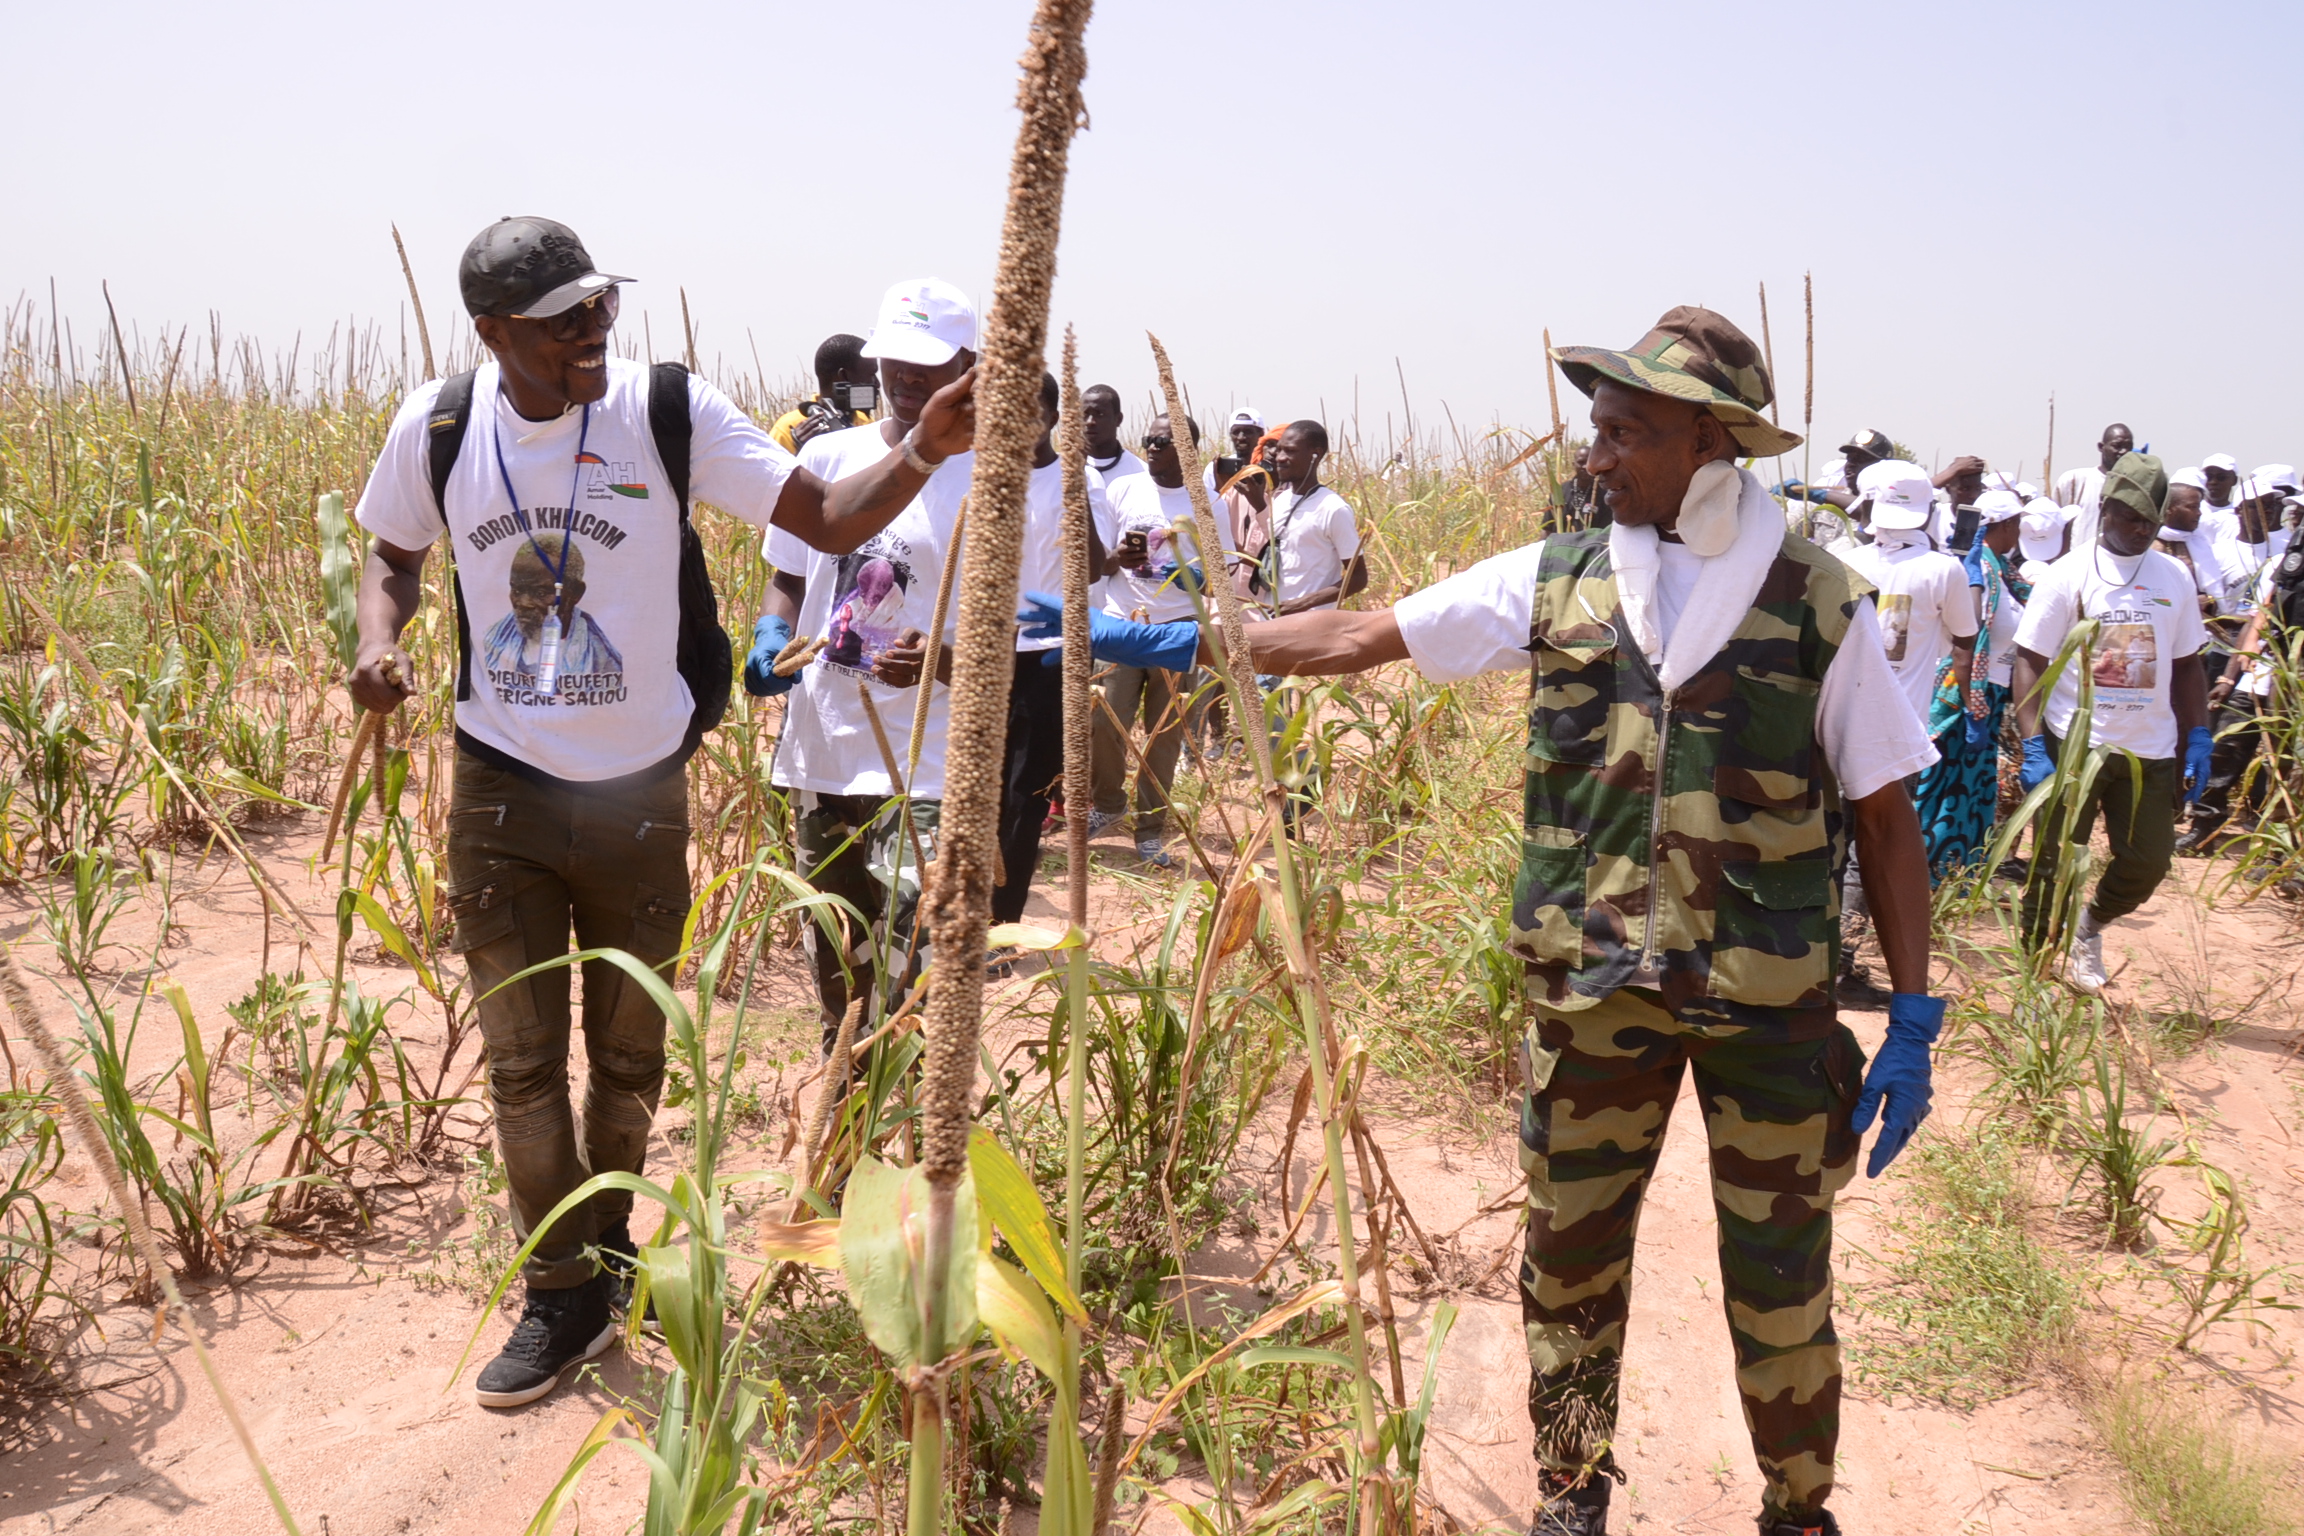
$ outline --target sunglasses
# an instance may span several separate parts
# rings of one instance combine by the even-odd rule
[[[596,321],[601,329],[612,327],[620,310],[619,287],[612,286],[563,311],[548,317],[510,316],[543,325],[552,340],[566,342],[582,339],[593,330]]]
[[[1171,435],[1160,434],[1146,435],[1142,442],[1144,447],[1151,451],[1164,451],[1174,446],[1174,440]]]

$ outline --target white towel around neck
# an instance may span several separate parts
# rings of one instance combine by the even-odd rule
[[[1685,497],[1679,526],[1689,547],[1705,557],[1694,588],[1668,639],[1659,634],[1655,596],[1660,560],[1660,538],[1654,526],[1611,525],[1609,543],[1622,608],[1633,636],[1669,693],[1693,676],[1721,650],[1751,609],[1784,538],[1785,522],[1780,509],[1755,476],[1722,460],[1700,467]]]

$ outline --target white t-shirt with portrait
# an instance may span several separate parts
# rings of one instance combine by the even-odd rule
[[[449,534],[471,649],[462,659],[454,721],[460,740],[560,781],[597,784],[661,766],[679,752],[695,702],[677,669],[679,516],[648,425],[649,367],[611,356],[604,399],[541,423],[521,418],[500,389],[500,369],[491,361],[476,370],[467,436],[445,487],[445,518],[430,489],[427,418],[442,386],[436,381],[415,389],[400,408],[355,511],[359,526],[393,545],[420,551]],[[690,376],[691,497],[755,525],[767,525],[796,461],[711,384]],[[539,571],[559,571],[563,595],[581,583],[578,605],[563,617],[557,674],[549,691],[540,688],[544,625],[553,603]]]
[[[1187,487],[1162,488],[1149,473],[1109,483],[1105,491],[1111,519],[1106,548],[1114,552],[1131,532],[1146,536],[1147,558],[1143,565],[1134,569],[1124,566],[1104,583],[1101,602],[1106,613],[1160,624],[1195,617],[1193,603],[1178,574],[1180,569],[1200,562],[1190,496]],[[1226,517],[1216,517],[1221,545],[1228,553],[1236,548]]]
[[[886,686],[871,676],[872,661],[906,629],[927,631],[933,622],[938,587],[957,512],[972,483],[972,452],[945,459],[904,512],[847,556],[827,555],[779,529],[770,537],[768,558],[779,570],[800,574],[807,583],[795,634],[830,639],[825,649],[799,673],[799,683],[791,690],[771,777],[779,787],[882,798],[895,792],[858,690],[859,682],[873,703],[899,770],[905,765],[915,704],[914,689]],[[871,467],[891,451],[876,423],[819,435],[804,446],[798,462],[829,484]],[[934,689],[911,794],[922,799],[941,798],[949,713],[948,690],[930,679],[921,683]],[[956,636],[958,602],[947,612],[945,645]]]
[[[1277,581],[1270,584],[1274,607],[1341,583],[1347,563],[1361,552],[1361,541],[1352,507],[1331,488],[1324,485],[1301,497],[1293,489],[1276,492],[1271,507],[1272,546],[1265,559],[1277,564]]]
[[[1493,670],[1528,670],[1532,613],[1544,543],[1540,541],[1486,560],[1402,600],[1392,609],[1413,661],[1428,678],[1447,684]],[[1938,755],[1921,722],[1914,719],[1885,657],[1871,604],[1861,602],[1823,680],[1818,703],[1817,739],[1846,799],[1861,799],[1933,764]],[[1668,641],[1692,593],[1703,561],[1682,544],[1661,542],[1657,594],[1659,634]]]
[[[1881,531],[1873,545],[1862,546],[1842,558],[1877,587],[1876,608],[1886,659],[1917,722],[1926,727],[1940,666],[1955,639],[1976,635],[1979,625],[1966,570],[1956,558],[1932,550],[1919,532]]]
[[[2086,658],[2094,688],[2092,741],[2097,745],[2125,749],[2147,759],[2169,759],[2177,754],[2176,720],[2169,697],[2173,662],[2201,651],[2205,638],[2193,575],[2172,557],[2154,550],[2127,557],[2096,547],[2076,550],[2056,562],[2034,588],[2017,638],[2020,646],[2054,662],[2072,626],[2083,619],[2101,620],[2102,627]],[[2046,704],[2045,723],[2060,739],[2066,736],[2079,703],[2079,654],[2061,672]]]

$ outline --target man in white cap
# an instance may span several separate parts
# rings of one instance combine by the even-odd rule
[[[880,1006],[892,1006],[926,958],[925,935],[914,933],[922,860],[933,860],[944,773],[949,700],[937,686],[909,783],[902,783],[920,658],[919,636],[932,621],[939,579],[958,510],[972,479],[971,450],[936,462],[910,504],[875,535],[843,554],[826,553],[774,529],[767,551],[775,570],[743,674],[749,693],[789,699],[770,777],[792,797],[799,872],[819,890],[843,899],[863,915],[833,917],[837,941],[814,919],[802,925],[828,1046],[853,995],[878,995]],[[978,342],[978,312],[955,286],[929,277],[891,287],[861,355],[877,360],[884,420],[814,437],[802,450],[801,465],[829,484],[858,473],[902,441],[934,392],[972,369]],[[775,675],[776,658],[796,634],[826,641],[819,657],[786,676]],[[894,954],[877,953],[884,927]],[[882,736],[892,745],[893,765],[879,747]],[[955,604],[945,639],[957,633]],[[877,1021],[868,1002],[865,1029]]]
[[[1889,664],[1916,721],[1925,726],[1938,672],[1949,653],[1959,676],[1969,676],[1979,624],[1967,577],[1958,559],[1934,549],[1926,531],[1935,514],[1934,488],[1924,470],[1904,460],[1884,460],[1860,472],[1857,493],[1869,506],[1874,543],[1856,546],[1842,557],[1877,588],[1876,605]]]
[[[2252,595],[2254,606],[2225,671],[2208,692],[2208,706],[2214,713],[2214,735],[2205,787],[2191,807],[2189,827],[2175,842],[2178,852],[2192,852],[2208,846],[2234,815],[2233,794],[2244,789],[2243,819],[2254,817],[2268,793],[2264,766],[2249,772],[2260,756],[2264,735],[2262,717],[2269,709],[2275,660],[2265,655],[2268,650],[2284,652],[2297,633],[2304,633],[2304,550],[2292,550],[2260,572]]]
[[[2294,466],[2272,463],[2258,468],[2241,487],[2242,538],[2255,568],[2280,558],[2288,542],[2285,514],[2287,500],[2302,491]]]
[[[1263,414],[1253,407],[1241,407],[1232,413],[1225,429],[1232,453],[1216,458],[1205,467],[1203,478],[1220,525],[1227,525],[1233,548],[1262,548],[1270,540],[1267,516],[1271,491],[1269,471],[1253,461],[1265,429]],[[1248,594],[1249,568],[1235,564],[1236,586],[1245,598]]]
[[[2199,466],[2205,489],[2202,505],[2201,527],[2218,541],[2242,542],[2238,495],[2240,479],[2236,461],[2230,454],[2217,453],[2206,457]],[[2074,550],[2082,547],[2075,539]]]

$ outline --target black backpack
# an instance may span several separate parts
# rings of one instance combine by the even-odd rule
[[[678,618],[675,666],[691,692],[694,708],[678,757],[683,762],[695,752],[704,734],[718,727],[726,714],[733,682],[732,640],[720,623],[717,600],[700,540],[691,523],[689,502],[692,430],[686,366],[673,361],[652,365],[649,395],[649,423],[656,450],[675,491],[679,517]],[[475,373],[467,371],[445,379],[427,420],[430,485],[445,520],[444,491],[468,431]],[[470,634],[459,574],[454,584],[459,657],[457,700],[470,698]]]

